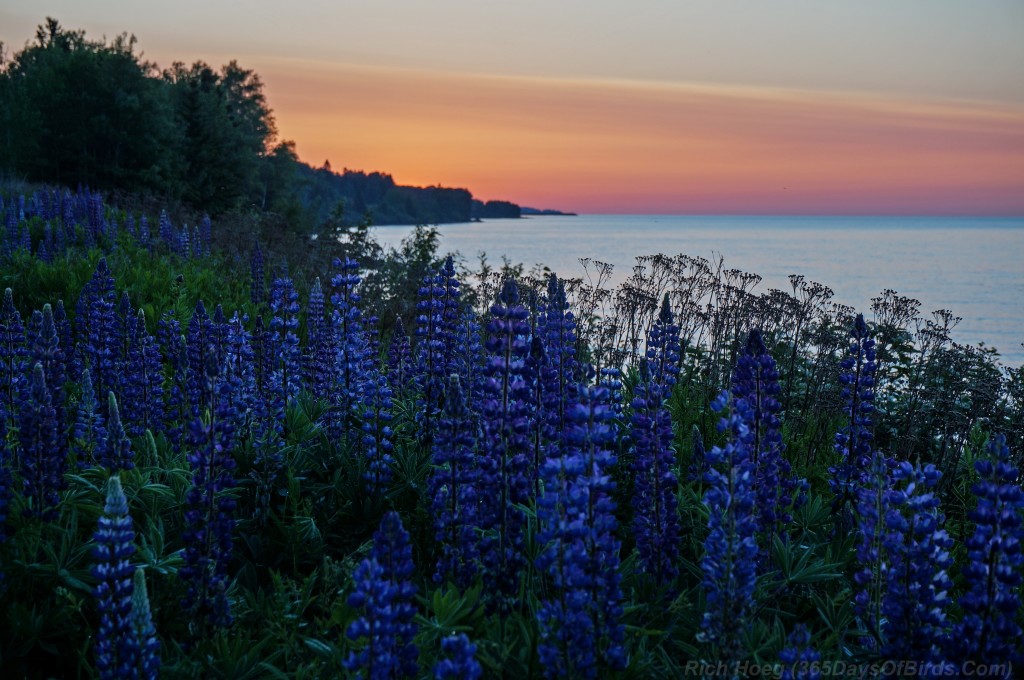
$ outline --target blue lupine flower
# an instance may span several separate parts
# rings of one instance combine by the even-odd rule
[[[64,395],[63,391],[67,375],[66,357],[67,353],[61,345],[51,305],[46,303],[40,316],[41,321],[38,331],[30,341],[30,360],[32,364],[41,363],[51,392],[51,400],[57,413],[58,421],[63,423],[64,401]]]
[[[25,332],[20,313],[14,305],[12,290],[6,287],[0,314],[0,419],[10,422],[14,421],[24,366],[23,365],[28,353],[26,346]]]
[[[671,417],[663,401],[663,389],[654,383],[645,368],[640,382],[636,385],[631,423],[634,446],[633,470],[635,477],[635,487],[632,502],[634,510],[633,528],[642,571],[652,574],[656,583],[666,584],[678,574],[678,547],[680,532],[677,504],[678,481],[675,474],[675,458]]]
[[[535,405],[538,424],[535,433],[534,475],[539,477],[539,473],[543,466],[547,448],[559,439],[567,424],[567,411],[575,398],[576,383],[580,370],[576,355],[576,323],[565,294],[564,284],[553,273],[548,281],[547,294],[538,316],[535,342],[540,341],[542,353],[539,364],[535,369],[537,373]],[[539,353],[531,348],[531,354]]]
[[[123,401],[132,405],[125,417],[129,434],[134,437],[140,436],[148,429],[159,432],[163,422],[163,368],[161,362],[160,351],[155,338],[147,333],[144,309],[140,308],[134,320],[135,326],[123,383]]]
[[[137,675],[130,677],[136,677],[142,680],[150,680],[158,677],[160,668],[159,643],[152,618],[147,590],[144,570],[139,567],[135,569],[131,605],[130,623],[135,647],[137,651],[136,667]]]
[[[362,444],[367,466],[365,477],[370,492],[375,495],[382,495],[392,477],[391,468],[394,462],[392,441],[394,434],[390,424],[392,420],[392,394],[385,375],[374,367],[365,373],[360,399]]]
[[[188,402],[192,409],[192,416],[199,415],[203,392],[206,387],[206,377],[204,371],[207,357],[213,354],[211,348],[214,344],[213,335],[213,323],[208,314],[202,300],[198,300],[189,323],[186,339],[187,365],[189,369],[187,382],[188,390]]]
[[[492,306],[486,345],[488,354],[481,414],[483,418],[484,455],[480,462],[481,527],[486,531],[481,552],[484,569],[496,579],[494,593],[498,605],[503,607],[511,604],[510,598],[517,592],[520,573],[524,565],[523,546],[524,517],[520,505],[528,503],[532,486],[528,456],[530,449],[531,410],[529,403],[531,392],[526,356],[529,349],[527,311],[519,302],[519,291],[513,279],[506,279],[497,303]]]
[[[652,325],[647,338],[646,361],[652,383],[660,387],[665,399],[669,398],[672,389],[676,382],[679,370],[680,354],[680,328],[674,321],[669,301],[669,295],[665,293],[658,317]]]
[[[117,387],[116,362],[119,340],[116,335],[116,303],[114,282],[105,258],[101,258],[92,277],[83,289],[76,306],[76,329],[78,337],[77,351],[80,365],[84,368],[87,364],[91,371],[94,387],[97,393],[102,395]]]
[[[165,392],[165,423],[164,430],[173,445],[180,445],[183,436],[182,425],[190,416],[191,412],[188,383],[189,377],[189,365],[186,342],[181,333],[180,324],[170,312],[166,312],[158,324],[158,340],[162,357],[162,362],[166,372],[167,388]]]
[[[64,475],[67,467],[67,459],[60,445],[56,412],[51,403],[51,394],[47,387],[42,365],[38,363],[34,367],[30,385],[23,392],[19,415],[19,429],[18,434],[21,445],[20,470],[24,486],[24,494],[28,502],[24,513],[47,520],[56,517],[59,498],[58,492],[65,487]]]
[[[258,242],[256,242],[251,257],[251,269],[250,298],[253,305],[258,306],[264,302],[266,295],[266,287],[264,275],[264,257]]]
[[[131,621],[134,568],[129,560],[135,551],[134,541],[135,537],[127,503],[119,477],[110,477],[104,513],[98,521],[98,528],[93,537],[95,544],[92,555],[96,562],[91,572],[98,582],[93,592],[101,618],[95,644],[96,669],[100,678],[109,679],[135,677],[138,648]]]
[[[90,370],[86,369],[82,374],[81,385],[81,394],[77,409],[77,416],[72,429],[72,435],[76,443],[75,449],[79,468],[99,461],[107,436],[102,413],[92,385]]]
[[[858,314],[852,329],[848,353],[841,365],[843,371],[839,381],[843,385],[841,396],[845,402],[844,412],[847,425],[836,434],[834,447],[840,459],[838,464],[828,469],[832,475],[830,483],[836,496],[833,506],[834,513],[844,518],[850,507],[858,502],[858,488],[866,473],[872,457],[872,416],[874,399],[875,343],[862,315]]]
[[[65,366],[65,379],[77,380],[81,374],[81,366],[77,362],[71,325],[66,313],[63,300],[58,300],[53,311],[54,322]]]
[[[313,396],[322,399],[327,399],[331,389],[331,339],[326,323],[324,303],[326,303],[319,276],[317,277],[310,292],[306,316],[307,338],[307,348],[305,358],[305,384]]]
[[[479,663],[475,658],[476,647],[465,634],[460,633],[443,638],[441,644],[441,649],[446,658],[437,663],[434,670],[434,680],[478,680],[482,675],[482,669]]]
[[[158,225],[158,233],[160,238],[166,246],[171,247],[175,244],[175,231],[166,210],[161,209]]]
[[[707,457],[703,437],[697,424],[694,424],[691,430],[692,452],[691,463],[688,469],[688,476],[691,481],[702,481],[709,470],[707,461]]]
[[[113,392],[108,392],[108,414],[106,430],[107,437],[99,457],[100,463],[110,471],[127,470],[134,468],[133,455],[131,448],[131,443],[126,434],[121,421],[117,400]]]
[[[127,363],[128,354],[136,327],[135,311],[132,306],[127,291],[123,291],[115,310],[115,325],[113,334],[115,367],[121,368]]]
[[[778,416],[782,406],[777,397],[781,390],[776,362],[766,348],[759,330],[752,331],[733,371],[731,392],[734,400],[745,399],[750,407],[751,422],[746,423],[751,432],[751,455],[754,471],[754,483],[758,499],[756,508],[759,529],[764,536],[764,545],[771,546],[775,537],[785,538],[785,529],[790,524],[796,483],[791,474],[791,466],[783,456],[784,445],[782,441],[781,422]]]
[[[388,379],[393,389],[402,392],[408,389],[414,367],[412,357],[409,337],[407,334],[401,317],[396,317],[395,325],[393,329],[388,349]]]
[[[871,635],[865,642],[874,647],[881,638],[882,606],[885,584],[888,580],[890,564],[888,554],[888,546],[895,544],[899,537],[891,534],[890,526],[891,500],[891,468],[894,464],[876,449],[866,474],[857,483],[858,502],[856,508],[859,539],[856,554],[860,568],[854,575],[854,581],[858,588],[854,596],[855,610]]]
[[[704,501],[709,510],[709,533],[705,541],[705,553],[701,563],[706,601],[701,638],[716,646],[721,660],[736,661],[740,659],[743,647],[742,638],[754,606],[754,591],[756,583],[758,547],[755,538],[757,529],[753,467],[751,459],[751,432],[747,424],[752,421],[751,406],[743,399],[731,401],[731,412],[719,422],[719,430],[728,432],[731,440],[723,447],[715,447],[706,454],[710,469],[705,477],[706,489]],[[711,406],[718,412],[725,410],[729,401],[728,393],[723,393]]]
[[[950,554],[952,540],[943,528],[944,517],[940,509],[940,499],[935,492],[941,473],[932,465],[916,469],[906,462],[902,462],[892,470],[893,491],[888,495],[892,508],[889,518],[894,541],[886,545],[889,576],[882,604],[884,643],[880,652],[884,658],[895,660],[908,659],[937,662],[944,661],[948,627],[945,612],[952,583],[946,572],[952,562]]]
[[[820,659],[820,655],[811,645],[811,638],[810,633],[804,624],[798,624],[788,637],[788,645],[779,654],[779,661],[784,664],[779,680],[820,680],[821,676],[817,663]]]
[[[456,276],[452,258],[448,256],[439,271],[424,278],[423,283],[418,292],[420,299],[417,303],[416,338],[417,381],[423,395],[423,421],[421,425],[421,435],[428,445],[433,432],[434,422],[443,405],[444,386],[448,376],[457,371],[455,351],[456,343],[456,329],[459,317],[460,284]]]
[[[217,627],[228,627],[232,620],[227,599],[228,569],[233,543],[232,539],[234,500],[224,492],[236,485],[232,473],[236,466],[232,454],[235,417],[231,395],[232,382],[218,380],[218,369],[212,351],[206,354],[203,386],[197,412],[204,415],[194,417],[189,426],[188,441],[192,449],[188,457],[192,472],[192,486],[186,497],[187,510],[185,514],[186,527],[183,538],[186,545],[183,556],[186,564],[177,573],[189,586],[181,605],[194,616],[193,620]]]
[[[290,278],[276,278],[272,284],[269,303],[272,315],[269,326],[273,339],[273,345],[276,355],[270,379],[272,384],[274,408],[279,415],[298,394],[302,387],[301,351],[297,332],[299,324],[298,317],[299,308],[298,295]]]
[[[413,643],[416,632],[414,599],[417,590],[410,580],[414,571],[409,537],[397,513],[388,511],[374,537],[374,547],[370,557],[361,561],[354,572],[355,590],[348,598],[348,605],[363,612],[347,629],[346,636],[354,642],[365,637],[364,644],[351,652],[344,662],[344,668],[358,678],[369,680],[381,680],[404,677],[415,677],[418,673],[418,651]]]
[[[1010,453],[1003,434],[991,438],[987,446],[987,456],[977,461],[975,467],[980,479],[972,488],[978,504],[968,517],[975,523],[974,533],[966,540],[967,560],[962,573],[967,588],[959,601],[965,617],[954,629],[952,638],[959,660],[995,664],[1010,662],[1017,665],[1023,663],[1021,645],[1022,631],[1016,620],[1021,604],[1020,588],[1024,566],[1022,515],[1024,504],[1019,471],[1010,461]]]
[[[331,285],[335,292],[330,297],[334,308],[331,314],[334,358],[330,363],[334,385],[330,392],[332,410],[328,412],[327,427],[333,439],[341,441],[346,448],[351,444],[349,428],[345,426],[347,419],[353,416],[365,378],[364,373],[367,363],[367,346],[359,305],[360,297],[357,291],[360,280],[358,263],[350,259],[343,261],[335,258],[334,265],[339,271],[331,278]]]
[[[468,586],[477,569],[478,550],[477,543],[477,506],[479,502],[476,485],[478,474],[476,463],[476,449],[479,427],[476,417],[469,410],[458,376],[451,376],[446,394],[445,407],[438,421],[432,448],[434,471],[429,481],[436,538],[442,549],[434,579],[439,584],[449,580],[461,587]]]

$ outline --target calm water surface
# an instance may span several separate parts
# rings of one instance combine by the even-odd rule
[[[1006,364],[1020,366],[1024,358],[1024,218],[659,216],[600,215],[572,217],[537,217],[440,226],[442,252],[459,252],[473,269],[479,252],[486,252],[491,265],[500,265],[502,254],[514,263],[546,266],[564,277],[582,276],[579,259],[585,257],[614,264],[616,284],[628,276],[636,256],[658,253],[699,256],[711,259],[716,253],[724,257],[726,267],[757,273],[764,278],[754,292],[777,288],[789,291],[788,275],[799,274],[833,288],[836,300],[870,314],[870,300],[887,287],[921,301],[923,314],[945,307],[964,319],[954,332],[954,339],[964,344],[982,342],[999,350]],[[383,245],[397,245],[412,229],[405,227],[377,227],[374,234]]]

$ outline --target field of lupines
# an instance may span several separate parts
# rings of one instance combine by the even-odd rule
[[[792,292],[753,293],[758,277],[694,257],[644,256],[625,285],[607,291],[604,264],[588,262],[589,281],[516,270],[464,272],[436,253],[430,231],[421,229],[402,252],[380,253],[362,233],[342,244],[316,244],[317,257],[239,237],[238,225],[175,226],[168,216],[127,215],[87,192],[43,191],[4,199],[0,273],[6,290],[0,312],[0,666],[5,677],[630,677],[1013,676],[1022,659],[1022,497],[1019,469],[1024,417],[1021,369],[1002,367],[993,351],[953,343],[954,316],[945,310],[921,319],[916,302],[886,289],[866,317],[831,301],[832,290],[794,275]],[[336,249],[333,266],[314,270]]]

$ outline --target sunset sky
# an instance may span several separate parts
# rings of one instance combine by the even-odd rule
[[[400,184],[466,186],[478,197],[591,213],[1024,214],[1024,3],[1019,0],[860,0],[854,3],[789,0],[744,3],[674,0],[603,1],[595,0],[443,0],[176,2],[4,0],[0,6],[0,37],[9,52],[20,49],[47,15],[94,38],[134,32],[145,57],[164,67],[176,60],[220,65],[233,58],[261,74],[282,138],[295,140],[300,158],[315,165],[390,172]]]

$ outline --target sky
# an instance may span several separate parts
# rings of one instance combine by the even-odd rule
[[[528,206],[592,213],[851,214],[933,214],[1024,215],[1024,4],[1021,0],[905,0],[716,2],[712,0],[358,0],[226,1],[0,0],[0,38],[10,52],[20,49],[47,15],[94,38],[127,32],[136,35],[145,58],[161,65],[202,60],[216,66],[233,59],[260,74],[282,138],[294,140],[300,158],[314,165],[388,172],[401,184],[463,186],[482,199],[506,199]]]

